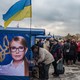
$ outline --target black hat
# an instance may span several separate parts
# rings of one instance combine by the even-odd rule
[[[32,46],[31,49],[34,50],[34,49],[40,47],[36,44]]]

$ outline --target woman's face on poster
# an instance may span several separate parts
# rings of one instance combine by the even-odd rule
[[[11,46],[10,44],[10,49],[13,60],[18,61],[24,60],[23,59],[27,50],[27,48],[26,48],[18,41],[12,41]]]

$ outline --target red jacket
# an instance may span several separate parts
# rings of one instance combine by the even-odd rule
[[[80,52],[80,42],[78,42],[77,45],[77,51]]]

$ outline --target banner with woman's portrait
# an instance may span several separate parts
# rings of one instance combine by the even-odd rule
[[[5,77],[6,79],[6,80],[8,79],[9,80],[13,78],[13,80],[19,80],[19,78],[22,80],[29,80],[29,66],[30,52],[29,54],[30,44],[29,46],[30,42],[30,38],[29,35],[24,32],[25,33],[21,33],[19,32],[18,34],[17,30],[15,33],[15,31],[11,32],[5,31],[0,31],[0,80],[4,80]]]

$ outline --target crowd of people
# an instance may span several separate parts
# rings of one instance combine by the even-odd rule
[[[52,54],[56,52],[56,51],[59,51],[56,49],[60,48],[61,52],[61,54],[63,57],[63,63],[64,61],[67,65],[70,64],[75,64],[77,59],[77,61],[80,61],[80,39],[76,41],[75,39],[59,40],[53,39],[49,39],[43,40],[44,39],[40,40],[37,42],[38,46],[39,46],[46,49]],[[60,52],[58,52],[58,53],[59,53]],[[55,55],[54,56],[55,58]]]
[[[50,77],[49,76],[48,74],[50,65],[52,64],[54,68],[54,72],[51,74],[54,76],[59,76],[59,75],[61,72],[64,73],[64,69],[63,64],[70,65],[74,64],[77,62],[75,61],[80,61],[80,40],[77,40],[77,41],[74,39],[61,40],[53,39],[44,39],[46,40],[41,39],[35,43],[37,44],[35,45],[33,45],[32,48],[31,47],[33,53],[35,62],[37,62],[39,66],[40,63],[42,63],[42,68],[41,72],[45,73],[44,74],[44,80],[46,80]],[[60,68],[61,67],[57,65],[62,64],[62,71],[59,70],[58,67]]]

